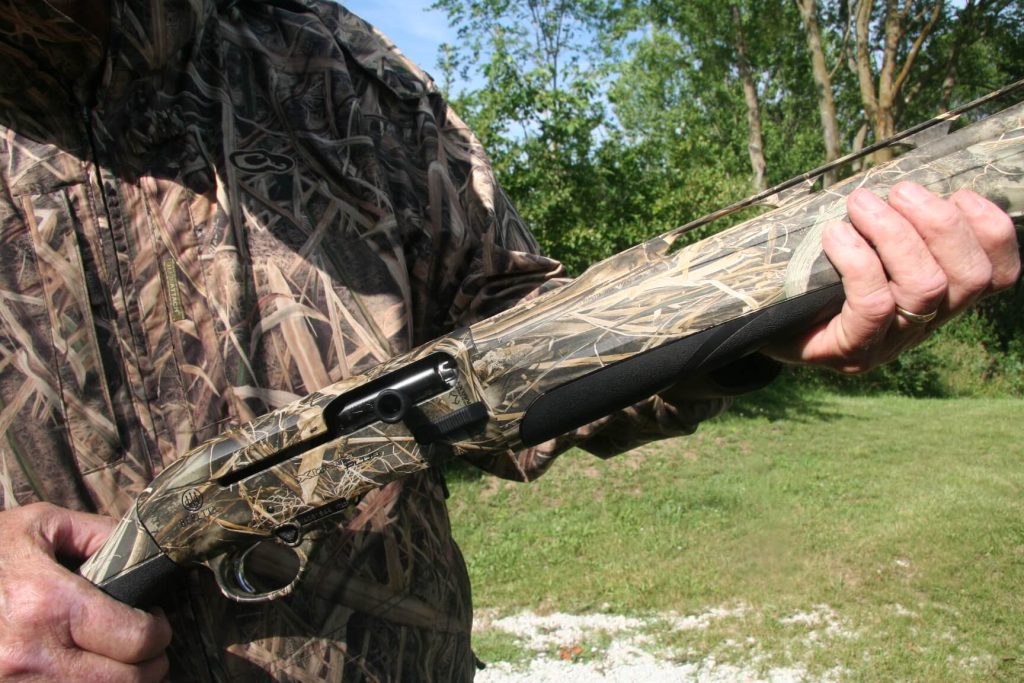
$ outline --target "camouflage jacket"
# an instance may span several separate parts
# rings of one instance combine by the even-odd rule
[[[432,82],[379,33],[340,6],[316,0],[116,0],[106,45],[42,1],[0,0],[0,117],[3,193],[0,200],[0,498],[5,509],[36,500],[120,516],[157,471],[197,442],[452,329],[478,320],[560,282],[560,264],[540,255],[536,242],[497,184],[479,143],[440,97]],[[167,608],[176,630],[172,656],[174,680],[467,680],[474,671],[468,577],[450,532],[440,476],[428,471],[367,495],[312,557],[307,579],[295,594],[271,605],[239,605],[223,599],[208,576],[198,571],[168,593]],[[575,443],[605,457],[652,438],[687,432],[723,407],[720,398],[671,404],[656,398],[535,449],[500,454],[476,465],[503,476],[529,481],[543,472],[556,455]]]

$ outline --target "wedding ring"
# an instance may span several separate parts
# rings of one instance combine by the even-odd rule
[[[924,325],[935,319],[938,313],[938,309],[937,309],[925,314],[916,314],[905,309],[897,304],[895,308],[897,314],[902,317],[908,322],[915,325]]]

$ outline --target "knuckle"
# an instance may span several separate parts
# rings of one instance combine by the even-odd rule
[[[4,620],[16,630],[23,632],[33,632],[50,629],[60,621],[60,601],[53,598],[56,591],[48,590],[47,582],[14,579],[13,582],[5,579],[2,599],[5,613]]]
[[[858,314],[874,327],[880,327],[890,320],[894,312],[895,302],[889,287],[885,286],[864,294],[857,302]]]
[[[161,624],[151,617],[147,617],[139,626],[136,636],[136,643],[137,655],[141,657],[155,649],[162,649],[163,644],[163,630]]]
[[[139,667],[139,681],[142,683],[159,683],[165,679],[169,672],[170,668],[168,657],[164,654],[144,664]]]
[[[892,231],[889,235],[885,244],[880,243],[879,248],[884,249],[892,254],[897,255],[901,258],[907,258],[911,256],[917,257],[921,249],[921,237],[912,226],[906,224],[901,222],[894,222]]]
[[[22,540],[41,537],[43,533],[63,512],[59,507],[47,502],[36,502],[1,513],[0,516],[0,525],[6,537]]]
[[[935,302],[942,299],[945,295],[949,286],[949,279],[945,272],[937,268],[936,270],[927,275],[922,277],[918,282],[916,288],[920,297],[926,301],[931,302]]]
[[[140,662],[150,658],[162,651],[170,644],[171,636],[169,627],[162,621],[150,615],[141,615],[141,617],[126,639],[125,644],[125,650],[130,662]]]
[[[1016,244],[1016,238],[1015,229],[1013,221],[1007,213],[1001,210],[996,210],[984,225],[986,236],[997,245],[1009,247]]]
[[[1001,257],[993,263],[993,271],[991,285],[992,291],[999,291],[1011,287],[1020,279],[1022,271],[1020,255],[1015,239],[1005,250],[1000,252]]]
[[[999,239],[1012,239],[1014,230],[1012,220],[1007,212],[988,199],[970,190],[962,189],[952,195],[951,199],[958,207],[964,207],[969,220],[975,230]]]
[[[998,290],[1003,290],[1011,287],[1021,278],[1022,272],[1021,262],[1018,258],[1008,267],[999,271],[997,276],[993,278],[993,289]]]
[[[960,279],[960,285],[970,292],[979,293],[986,291],[993,285],[993,268],[991,263],[986,260],[980,260],[966,271]]]
[[[61,509],[57,506],[48,502],[34,502],[17,509],[11,512],[19,515],[23,519],[37,521],[46,519],[57,515]]]

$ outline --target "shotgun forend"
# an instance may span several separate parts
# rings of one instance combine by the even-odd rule
[[[82,567],[82,574],[119,599],[136,604],[168,573],[202,563],[212,569],[226,596],[242,601],[267,600],[289,592],[300,578],[317,523],[352,504],[370,489],[455,456],[532,446],[758,349],[773,338],[794,333],[832,311],[843,301],[838,275],[821,250],[822,226],[846,218],[845,197],[855,188],[866,187],[883,196],[897,181],[915,181],[944,196],[966,186],[993,200],[1019,220],[1024,213],[1024,103],[955,132],[935,138],[894,159],[817,193],[774,197],[776,209],[702,241],[682,247],[678,229],[595,264],[574,282],[384,363],[365,374],[332,385],[203,444],[173,463],[151,483],[102,549]]]

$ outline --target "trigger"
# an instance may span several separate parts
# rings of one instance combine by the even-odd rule
[[[230,553],[210,558],[207,564],[213,572],[222,593],[230,599],[241,602],[268,601],[291,593],[306,565],[306,554],[300,547],[289,547],[269,539],[254,544],[237,553]]]
[[[236,561],[232,563],[234,566],[234,578],[238,586],[242,588],[246,593],[253,594],[261,593],[247,580],[245,573],[245,562],[248,557],[257,546],[253,545],[243,551]]]

